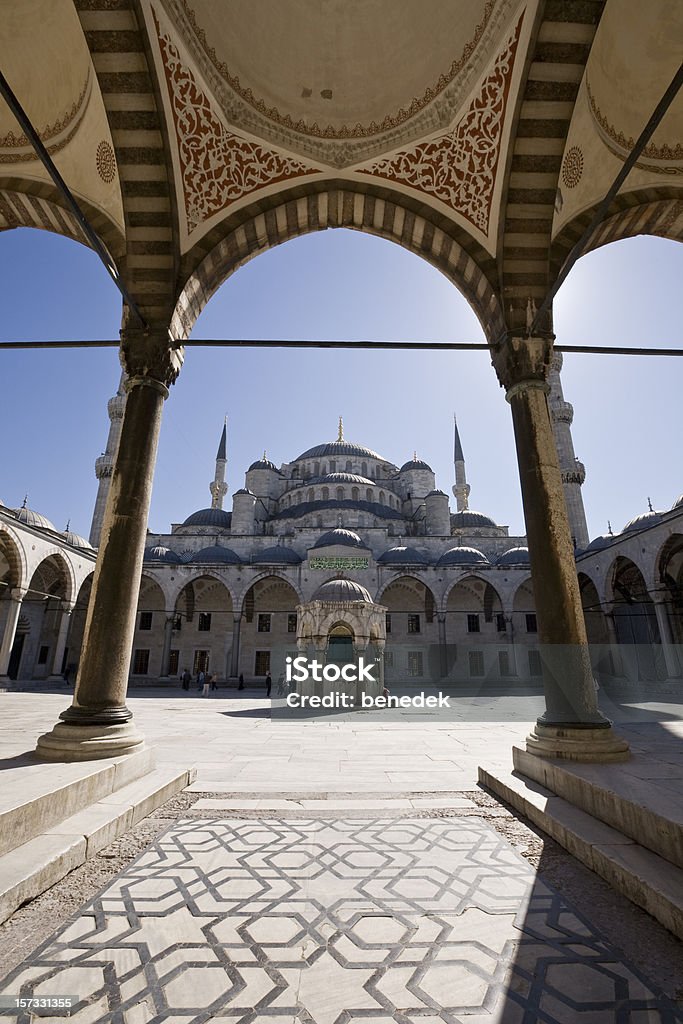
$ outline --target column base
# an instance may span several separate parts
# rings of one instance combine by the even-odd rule
[[[614,732],[611,727],[587,727],[567,725],[544,725],[537,722],[533,730],[526,739],[526,749],[528,753],[545,758],[553,758],[578,762],[595,763],[623,762],[630,759],[630,751],[627,741]]]
[[[72,725],[65,722],[58,722],[51,731],[39,737],[36,748],[37,755],[45,760],[69,762],[94,760],[117,757],[138,752],[144,748],[144,736],[138,732],[133,722],[129,721],[121,724],[109,725]]]

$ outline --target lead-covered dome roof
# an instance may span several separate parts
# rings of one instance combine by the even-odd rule
[[[422,460],[413,459],[407,462],[400,468],[399,472],[403,473],[410,470],[425,470],[433,473],[432,468],[427,463]]]
[[[192,555],[190,562],[195,563],[228,564],[239,564],[242,560],[232,549],[218,545],[214,545],[205,548]]]
[[[427,554],[413,547],[400,545],[392,548],[383,553],[376,561],[384,565],[404,565],[409,564],[428,565],[432,562]]]
[[[367,589],[355,581],[343,578],[335,578],[323,583],[314,593],[312,600],[339,602],[346,602],[361,601],[372,603],[372,598]]]
[[[329,546],[338,545],[361,548],[365,546],[359,535],[353,531],[345,529],[340,527],[325,533],[319,537],[313,546],[314,549]]]
[[[302,560],[301,556],[291,548],[283,545],[272,546],[254,554],[252,557],[252,564],[299,564]]]
[[[265,458],[263,458],[252,463],[249,467],[248,471],[257,470],[268,470],[280,474],[280,471],[273,462]]]
[[[165,546],[157,545],[145,549],[143,559],[146,562],[153,561],[177,564],[181,562],[181,558],[174,552]]]
[[[662,519],[663,512],[653,510],[634,517],[623,529],[622,533],[626,533],[647,528],[656,525]]]
[[[364,446],[343,440],[344,441],[335,441],[317,445],[307,450],[298,456],[294,461],[299,461],[311,458],[343,456],[354,456],[364,458],[370,458],[385,462],[386,460],[379,454]]]
[[[20,508],[12,510],[16,516],[17,520],[28,526],[49,529],[55,531],[55,527],[46,517],[25,505]]]
[[[452,519],[453,527],[457,529],[468,528],[477,528],[481,527],[488,528],[497,526],[493,519],[478,511],[468,509],[453,514]]]
[[[68,544],[73,547],[85,550],[94,550],[89,541],[85,538],[69,530],[65,530],[60,534]]]
[[[499,566],[519,566],[517,565],[527,566],[530,564],[530,560],[528,547],[522,546],[517,546],[509,549],[498,557],[496,564]]]
[[[231,523],[231,514],[221,509],[213,508],[204,508],[193,513],[183,522],[182,526],[208,526],[220,528],[229,528]]]
[[[305,485],[322,484],[357,484],[374,487],[381,486],[378,481],[356,474],[345,472],[335,472],[314,477],[306,478],[304,481]]]
[[[442,555],[437,564],[439,567],[457,565],[464,565],[487,564],[489,561],[481,550],[466,546],[460,546],[450,549]]]

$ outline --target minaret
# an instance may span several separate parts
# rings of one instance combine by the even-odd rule
[[[227,431],[227,416],[223,428],[217,453],[215,475],[214,479],[209,485],[209,489],[212,497],[211,508],[218,509],[223,509],[223,500],[228,490],[227,484],[225,482],[225,473],[227,461],[226,449]]]
[[[588,546],[589,540],[586,519],[581,490],[585,477],[585,467],[575,456],[571,431],[571,426],[573,419],[573,406],[564,400],[560,376],[563,360],[562,354],[555,351],[549,375],[550,392],[548,396],[548,402],[559,461],[569,521],[575,547],[578,551]]]
[[[110,487],[112,473],[120,436],[126,401],[126,395],[124,387],[126,376],[125,371],[121,376],[117,393],[108,401],[108,413],[110,421],[109,433],[105,450],[95,463],[95,474],[99,482],[97,495],[92,520],[89,539],[91,544],[94,548],[98,548],[106,503]]]
[[[454,452],[455,484],[452,489],[454,495],[456,499],[458,512],[463,511],[468,509],[468,500],[470,492],[470,486],[466,483],[465,461],[457,426],[457,421],[454,413]]]

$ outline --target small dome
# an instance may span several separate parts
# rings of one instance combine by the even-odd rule
[[[424,553],[415,548],[406,546],[397,546],[390,549],[384,553],[378,558],[378,562],[384,565],[403,565],[410,564],[429,565],[431,562],[430,558]]]
[[[622,533],[626,533],[644,529],[656,525],[661,519],[663,512],[655,511],[649,511],[633,518],[623,529]]]
[[[208,526],[220,528],[229,528],[231,521],[231,514],[221,509],[213,508],[204,508],[193,513],[183,522],[182,526]]]
[[[240,488],[234,492],[233,496],[240,495],[246,495],[254,497],[256,496],[247,488]]]
[[[272,462],[266,458],[263,458],[252,463],[249,467],[248,471],[257,470],[268,470],[279,474],[280,472],[273,462]]]
[[[218,545],[214,545],[203,549],[192,555],[190,561],[194,563],[231,564],[239,564],[242,560],[232,549]]]
[[[530,562],[528,547],[521,546],[509,549],[500,556],[495,563],[499,566],[529,566]]]
[[[361,601],[372,603],[371,595],[366,588],[352,580],[341,578],[334,578],[322,584],[314,593],[312,600],[339,602],[346,602]]]
[[[467,509],[454,514],[452,518],[452,525],[454,529],[478,528],[481,527],[488,528],[497,526],[497,524],[489,517],[482,513],[473,510]]]
[[[352,547],[365,547],[359,535],[352,531],[341,528],[337,528],[323,534],[312,547],[315,549],[335,545],[340,545]]]
[[[39,513],[25,506],[18,509],[13,510],[16,516],[17,520],[29,526],[53,530],[55,530],[54,525],[45,517]]]
[[[297,564],[301,563],[302,559],[292,548],[281,545],[277,545],[264,549],[263,551],[255,553],[252,557],[252,564]]]
[[[81,536],[71,531],[63,531],[61,535],[70,546],[86,550],[94,550],[88,540]]]
[[[375,452],[364,446],[342,440],[322,444],[312,447],[301,454],[293,461],[297,462],[306,459],[324,457],[347,456],[356,456],[362,458],[370,458],[385,462],[383,458]]]
[[[460,546],[450,549],[442,555],[437,564],[439,567],[455,565],[489,564],[489,560],[480,550],[465,546]]]
[[[426,498],[437,496],[442,497],[448,497],[445,492],[439,489],[432,489],[426,496]]]
[[[421,460],[414,459],[407,462],[400,468],[399,472],[403,473],[410,470],[425,470],[431,472],[433,472],[432,468],[425,462]]]
[[[596,536],[589,544],[585,550],[586,552],[593,551],[598,551],[607,547],[615,539],[613,535],[609,534]]]
[[[164,546],[159,545],[145,549],[143,561],[159,561],[168,563],[177,564],[181,562],[181,558],[174,552]]]

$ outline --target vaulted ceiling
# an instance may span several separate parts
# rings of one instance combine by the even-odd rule
[[[490,337],[523,323],[529,299],[540,303],[572,244],[605,193],[678,67],[683,39],[683,4],[674,0],[404,0],[105,0],[3,0],[0,33],[5,75],[70,187],[104,240],[150,322],[168,324],[175,308],[177,330],[187,330],[212,292],[241,263],[266,247],[309,230],[344,225],[383,235],[423,255],[450,277],[471,301]],[[680,238],[683,231],[683,97],[678,95],[609,212],[595,244],[643,230]],[[28,223],[84,239],[9,111],[0,103],[0,229]]]

